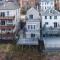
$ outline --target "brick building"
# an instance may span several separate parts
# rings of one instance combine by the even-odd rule
[[[18,0],[19,3],[21,7],[24,7],[29,5],[30,6],[35,6],[36,2],[38,2],[38,0]]]
[[[60,11],[60,0],[55,0],[55,8]]]

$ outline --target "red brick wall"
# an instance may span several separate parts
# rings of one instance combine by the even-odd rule
[[[23,7],[27,4],[27,1],[30,6],[35,6],[36,1],[39,1],[37,0],[18,0],[18,3],[20,3],[20,6]]]

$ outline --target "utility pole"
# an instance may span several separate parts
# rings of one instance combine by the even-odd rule
[[[38,8],[40,19],[39,17],[40,23],[40,39],[38,39],[38,49],[39,51],[43,51],[44,48],[45,50],[43,38],[42,27],[42,20],[41,9],[40,2],[39,4],[40,0],[38,3]]]

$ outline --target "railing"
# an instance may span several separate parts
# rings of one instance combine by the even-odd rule
[[[15,16],[3,16],[5,17],[0,16],[0,20],[14,20]]]
[[[26,32],[40,32],[39,28],[38,30],[32,29],[31,30],[24,28],[23,31]]]
[[[43,30],[43,34],[59,34],[60,32],[60,28],[51,28],[53,29],[49,28],[45,28],[47,29]]]
[[[0,34],[0,39],[3,39],[1,40],[5,39],[6,40],[15,38],[15,34],[13,33],[8,33],[4,34]]]
[[[12,29],[16,26],[0,26],[0,29]]]

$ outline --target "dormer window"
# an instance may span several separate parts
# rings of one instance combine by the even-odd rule
[[[54,10],[49,10],[51,11],[49,12],[54,14]]]
[[[29,15],[29,19],[33,19],[33,15]]]

